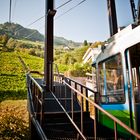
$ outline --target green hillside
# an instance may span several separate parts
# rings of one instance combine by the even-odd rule
[[[44,39],[44,35],[43,35],[38,31],[34,29],[32,29],[26,28],[20,25],[21,24],[9,23],[7,22],[3,24],[0,24],[0,34],[1,36],[6,35],[10,38],[16,39],[19,40],[27,40],[32,41],[34,42],[30,42],[30,44],[35,43],[36,46],[36,42],[38,45],[38,42],[42,42],[43,44]],[[81,46],[81,43],[73,42],[75,41],[68,40],[62,37],[59,37],[55,36],[54,39],[54,46],[57,47],[62,46],[77,47]],[[1,43],[0,41],[0,45],[1,47]],[[39,44],[40,46],[40,43]]]
[[[18,57],[20,55],[23,59],[27,65],[31,70],[37,70],[42,71],[43,69],[43,59],[39,58],[40,57],[30,56],[31,55],[21,53],[19,54],[12,52],[0,52],[0,101],[7,99],[26,99],[26,79],[25,72],[21,63]]]
[[[0,24],[0,35],[4,35],[5,34],[9,36],[10,37],[17,39],[24,39],[28,38],[28,40],[37,41],[42,41],[44,40],[44,36],[38,32],[39,31],[33,29],[25,28],[22,26],[18,24],[13,23],[9,23],[7,22],[3,24]]]

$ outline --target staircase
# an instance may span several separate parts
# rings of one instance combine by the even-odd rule
[[[77,131],[74,127],[70,121],[64,113],[58,113],[56,114],[47,114],[47,118],[45,120],[45,132],[47,136],[48,139],[62,139],[60,140],[67,139],[76,139],[80,136],[79,135]],[[89,114],[90,113],[85,112],[84,115],[84,132],[83,132],[86,137],[93,137],[93,133],[89,133],[91,129],[94,125],[93,124],[93,120],[90,119]],[[80,112],[76,112],[75,114],[74,112],[74,122],[76,123],[79,128],[80,126],[80,120],[81,122],[80,117]],[[68,114],[71,115],[71,113]]]
[[[73,125],[70,120],[59,105],[58,103],[50,92],[48,92],[45,96],[45,114],[44,119],[45,117],[44,128],[44,132],[45,132],[48,139],[53,140],[70,140],[79,139],[80,137],[76,129]],[[66,110],[67,111],[69,116],[72,116],[71,107],[71,95],[68,88],[67,88],[63,85],[59,83],[55,83],[54,90],[54,94],[59,100],[62,105]],[[90,117],[90,113],[88,112],[83,112],[83,125],[82,127],[84,128],[83,133],[86,137],[93,137],[93,133],[90,131],[88,130],[93,130],[94,123],[92,119]],[[73,111],[74,109],[73,118],[73,122],[77,125],[80,130],[81,128],[81,114],[80,110],[81,108],[79,104],[78,100],[76,100],[76,96],[74,96],[75,99],[73,103]]]
[[[53,92],[47,91],[45,87],[43,87],[41,79],[35,79],[28,75],[27,76],[28,98],[28,106],[30,118],[31,134],[31,139],[44,140],[96,140],[127,140],[125,139],[131,140],[133,135],[136,139],[140,139],[140,135],[121,122],[116,118],[104,110],[98,105],[89,99],[87,97],[87,93],[89,89],[68,78],[63,83],[59,83],[55,82]],[[97,109],[103,113],[111,119],[114,125],[114,129],[108,128],[100,124],[95,121],[98,117],[97,118],[96,114],[94,120],[90,118],[90,114],[88,105],[89,103]],[[127,136],[117,131],[117,126],[120,126],[131,134]],[[75,89],[70,86],[74,83]],[[83,102],[84,99],[89,102],[86,104],[88,102]],[[84,95],[83,91],[87,92]]]

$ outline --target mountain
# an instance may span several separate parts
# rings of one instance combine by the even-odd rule
[[[54,39],[54,44],[57,48],[57,46],[61,46],[65,47],[66,46],[73,47],[77,47],[81,46],[82,43],[71,41],[73,40],[68,40],[63,37],[59,37],[55,36]]]
[[[19,24],[11,23],[7,22],[3,24],[0,24],[0,35],[6,34],[10,37],[14,38],[15,39],[20,39],[20,40],[24,39],[32,41],[44,41],[44,35],[43,35],[37,31],[38,30],[26,28],[22,26]],[[59,37],[55,36],[54,39],[54,46],[62,46],[77,47],[81,45],[81,43],[73,42],[75,41],[68,40],[62,37]]]
[[[44,36],[37,31],[37,30],[25,28],[22,26],[18,24],[13,23],[9,23],[7,22],[3,24],[0,24],[0,35],[6,34],[10,37],[17,39],[27,39],[33,41],[42,41],[44,40]]]

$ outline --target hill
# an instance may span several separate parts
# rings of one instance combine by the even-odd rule
[[[73,40],[68,40],[63,37],[59,37],[55,36],[54,39],[54,45],[55,47],[60,46],[65,46],[63,47],[67,46],[72,47],[77,47],[81,46],[82,43],[71,41]]]
[[[7,22],[3,24],[0,24],[0,35],[2,35],[6,34],[10,37],[15,38],[13,39],[25,40],[36,41],[34,42],[38,41],[42,41],[40,42],[44,41],[44,35],[43,35],[38,31],[34,29],[32,29],[26,28],[20,25],[21,24],[9,23]],[[77,47],[81,45],[81,43],[73,42],[75,41],[68,40],[62,37],[59,37],[55,36],[54,39],[54,45],[55,47],[60,46],[64,46]]]
[[[13,23],[9,23],[7,22],[3,24],[0,24],[0,35],[6,34],[10,37],[17,39],[26,39],[28,37],[29,40],[34,41],[42,41],[44,40],[44,36],[37,31],[37,30],[25,28],[22,26],[18,24]],[[29,36],[30,35],[32,36]]]

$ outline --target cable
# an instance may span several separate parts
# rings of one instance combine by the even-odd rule
[[[27,39],[37,32],[36,30],[34,31],[29,35],[25,37],[23,37]]]
[[[55,20],[66,14],[72,10],[80,5],[86,1],[87,0],[83,0],[76,5],[71,8],[62,14],[56,17]]]
[[[29,24],[26,26],[28,27],[32,25],[38,21],[45,17],[45,15],[41,17]],[[48,13],[47,14],[48,16]]]
[[[55,18],[55,20],[59,18],[67,13],[80,5],[86,1],[87,0],[83,0],[76,5],[71,8],[62,14]],[[45,17],[45,15],[41,17],[36,20],[28,25],[26,26],[30,26],[44,17]],[[73,0],[70,0],[61,5],[56,8],[57,9],[58,9],[72,1]],[[31,34],[23,38],[29,39],[28,38],[30,37],[37,32],[35,31],[34,30]],[[21,28],[21,30],[22,30],[22,29]]]
[[[26,27],[28,27],[32,25],[40,20],[46,16],[44,15],[34,21],[27,25]],[[73,0],[68,0],[68,1],[57,7],[56,10],[57,10],[64,6]],[[18,32],[22,30],[23,30],[21,27],[15,30],[17,31],[14,32]],[[21,28],[21,29],[20,30],[20,28]]]
[[[73,0],[68,0],[68,1],[57,7],[56,10],[57,10],[64,6]]]
[[[13,9],[12,20],[14,16],[17,3],[18,0],[15,0],[14,3]]]
[[[34,21],[26,26],[27,27],[31,26],[32,25],[38,21],[45,17],[46,16],[43,16],[39,18]],[[20,27],[18,29],[17,28],[15,32],[18,32],[24,29]]]
[[[28,39],[37,32],[39,31],[36,30],[34,31],[30,34],[25,37],[22,37]],[[44,26],[43,24],[39,29],[43,28]]]

